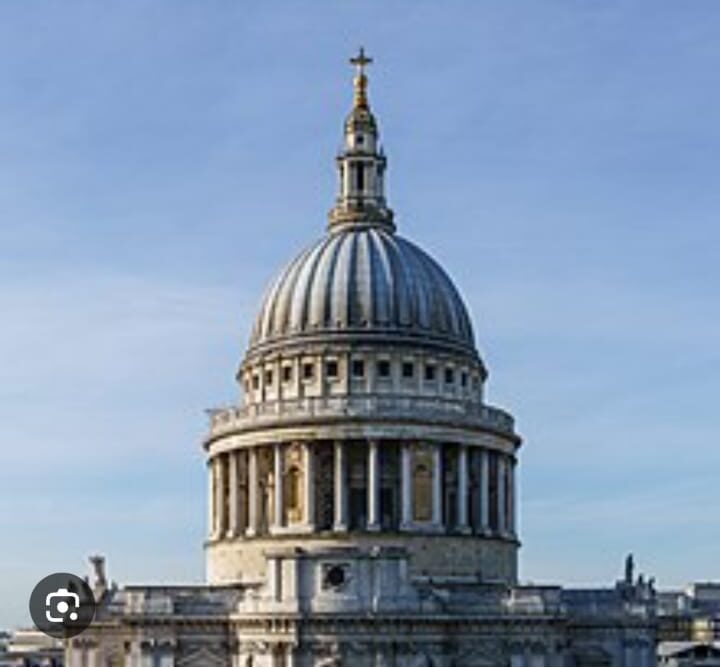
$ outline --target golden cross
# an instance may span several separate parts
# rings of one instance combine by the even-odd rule
[[[366,65],[370,64],[374,61],[365,55],[364,48],[360,46],[359,51],[357,56],[350,58],[349,62],[357,68],[357,74],[361,77],[364,73],[364,69]]]

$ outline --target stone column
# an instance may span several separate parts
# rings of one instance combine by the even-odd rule
[[[380,530],[379,514],[380,506],[380,485],[379,452],[377,440],[369,440],[368,445],[367,474],[367,530],[372,531],[376,531]]]
[[[253,536],[257,534],[258,486],[258,453],[256,447],[250,447],[248,451],[248,480],[247,487],[248,501],[247,505],[248,509],[248,526],[246,530],[246,535]]]
[[[469,528],[468,521],[468,450],[467,445],[461,444],[458,450],[458,459],[457,472],[458,476],[457,483],[457,505],[458,529],[462,532],[468,532]]]
[[[174,667],[175,663],[174,655],[175,651],[174,646],[166,644],[162,646],[161,650],[159,663],[159,667]],[[98,667],[102,667],[99,664]],[[108,663],[103,663],[104,665]]]
[[[404,441],[401,445],[401,528],[410,529],[412,524],[412,485],[411,462],[411,445]]]
[[[442,518],[442,490],[443,486],[442,481],[443,476],[442,461],[442,443],[437,443],[433,446],[432,455],[433,464],[432,491],[432,523],[436,526],[441,527],[443,523]]]
[[[283,453],[281,443],[275,443],[273,449],[273,461],[274,467],[273,471],[274,481],[274,505],[273,528],[281,528],[283,524],[284,495],[283,492],[283,472],[282,457]]]
[[[499,535],[504,535],[507,530],[506,497],[506,460],[504,455],[500,454],[497,461],[497,495],[498,515],[497,519],[498,531]]]
[[[534,667],[533,651],[530,645],[526,643],[524,647],[523,653],[524,659],[524,665],[530,667]]]
[[[225,482],[226,454],[218,454],[215,459],[216,470],[215,491],[216,530],[216,538],[223,538],[223,534],[227,529],[227,522],[225,500]]]
[[[339,440],[334,442],[334,524],[333,529],[336,531],[347,531],[348,527],[347,512],[347,485],[345,457],[345,446],[343,442]]]
[[[635,654],[634,648],[630,643],[626,643],[624,647],[624,663],[625,667],[631,667],[636,664],[633,659],[634,659],[634,652]]]
[[[488,451],[485,449],[481,449],[480,454],[480,506],[481,528],[482,532],[486,533],[490,530],[489,515],[489,470]]]
[[[207,499],[208,507],[208,539],[214,539],[216,534],[214,505],[215,501],[215,479],[215,468],[214,459],[210,458],[207,463],[208,479],[208,495]]]
[[[239,528],[238,521],[239,517],[238,504],[238,458],[236,450],[228,453],[228,459],[229,473],[228,477],[229,489],[229,520],[227,532],[228,537],[233,537],[237,536]]]
[[[275,388],[275,400],[280,402],[283,398],[283,391],[284,385],[282,379],[282,362],[280,357],[278,357],[274,365],[274,370],[273,370],[275,382],[274,384]]]
[[[270,644],[268,649],[269,655],[269,662],[262,662],[263,665],[268,665],[268,667],[285,667],[286,663],[286,658],[285,645],[282,643],[278,642]]]
[[[517,534],[517,523],[516,510],[517,506],[516,497],[516,462],[510,458],[509,465],[509,483],[510,505],[509,528],[510,533],[514,538]]]
[[[130,648],[126,664],[130,667],[141,667],[143,659],[141,644],[140,640],[133,640],[130,644]]]
[[[304,486],[304,498],[305,524],[309,530],[314,530],[315,518],[315,496],[314,473],[314,453],[312,447],[312,443],[306,442],[303,447],[304,469],[304,474],[303,478]]]

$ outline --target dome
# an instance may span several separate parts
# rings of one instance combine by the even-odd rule
[[[402,341],[441,348],[477,357],[471,323],[467,310],[456,288],[438,263],[416,245],[380,225],[350,225],[331,232],[298,255],[277,277],[266,294],[252,331],[249,352],[262,351],[315,338],[323,341],[348,339],[357,342],[381,341],[387,343]]]
[[[328,217],[328,233],[300,254],[280,273],[266,294],[252,331],[248,353],[249,357],[295,346],[337,344],[351,346],[378,343],[389,346],[406,345],[455,354],[479,362],[468,312],[455,286],[437,262],[415,245],[395,233],[394,215],[385,198],[386,157],[379,143],[378,126],[367,99],[367,80],[363,68],[369,61],[362,52],[353,62],[358,68],[354,83],[354,106],[345,123],[343,148],[336,158],[338,193]]]

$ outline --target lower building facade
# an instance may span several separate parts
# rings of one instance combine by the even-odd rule
[[[433,577],[411,574],[406,550],[396,547],[369,548],[304,548],[267,549],[264,575],[244,584],[162,587],[107,587],[104,577],[96,578],[94,587],[99,606],[92,627],[66,643],[66,667],[602,667],[653,667],[656,663],[657,626],[654,594],[645,584],[622,581],[607,589],[574,590],[551,586],[523,586],[484,582],[471,576]]]

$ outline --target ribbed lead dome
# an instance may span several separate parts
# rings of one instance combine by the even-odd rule
[[[304,251],[283,270],[267,292],[253,328],[249,352],[282,344],[305,341],[309,338],[350,335],[354,342],[371,338],[410,339],[476,355],[471,322],[460,295],[442,268],[427,254],[412,243],[381,227],[352,225],[332,232]]]

